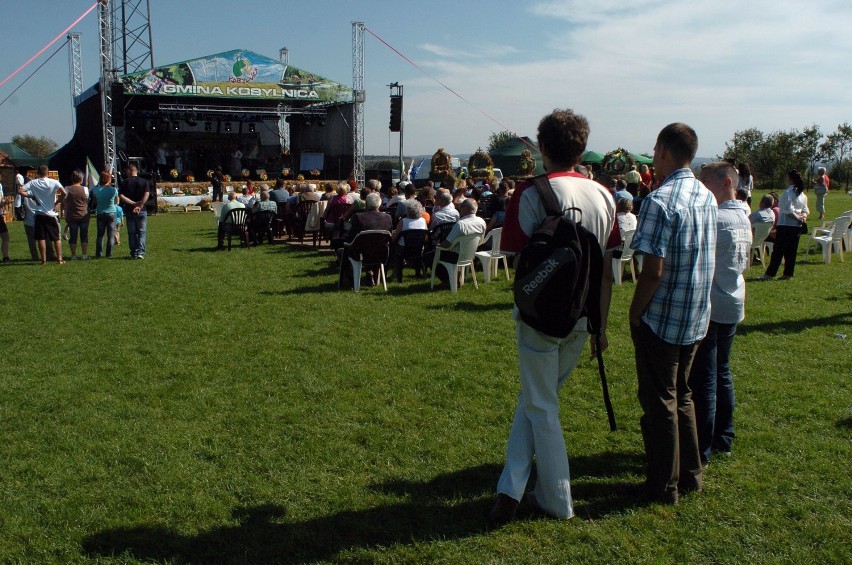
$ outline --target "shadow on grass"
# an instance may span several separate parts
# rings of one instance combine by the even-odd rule
[[[846,419],[839,420],[836,425],[836,427],[841,428],[852,429],[852,418],[844,418]]]
[[[82,541],[82,550],[91,558],[116,556],[154,562],[279,563],[299,563],[334,560],[341,551],[386,547],[399,543],[406,544],[435,540],[451,540],[478,534],[486,530],[484,516],[490,507],[494,477],[499,468],[494,465],[483,465],[439,476],[428,482],[393,481],[371,487],[374,491],[408,497],[409,501],[361,510],[345,511],[322,517],[287,523],[285,507],[271,504],[233,510],[233,517],[239,521],[239,525],[219,527],[193,535],[184,535],[164,526],[143,526],[105,530],[88,536]]]
[[[609,515],[621,513],[627,509],[639,507],[647,504],[640,497],[642,482],[623,480],[626,475],[634,475],[641,478],[645,475],[645,461],[643,453],[633,452],[605,452],[594,455],[570,457],[572,481],[572,493],[575,500],[575,512],[577,516],[586,519],[598,519]],[[622,480],[612,480],[620,476]]]
[[[756,332],[758,333],[781,334],[799,333],[807,329],[822,326],[832,326],[852,323],[852,312],[847,312],[816,318],[808,318],[770,322],[759,324],[750,324],[746,323],[737,327],[737,335],[745,335]]]
[[[823,300],[830,302],[852,302],[852,292],[846,292],[845,296],[841,295],[835,296],[829,296],[823,297]]]

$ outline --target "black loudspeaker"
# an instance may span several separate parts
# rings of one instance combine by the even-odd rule
[[[391,95],[390,100],[390,124],[389,128],[391,132],[400,132],[402,124],[402,113],[403,99],[401,95]]]
[[[112,109],[112,124],[116,127],[123,127],[125,124],[125,114],[124,85],[120,82],[114,82],[111,87]]]

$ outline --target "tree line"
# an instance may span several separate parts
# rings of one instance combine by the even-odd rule
[[[847,122],[838,126],[834,132],[823,134],[819,126],[814,124],[801,130],[778,131],[766,133],[754,128],[735,132],[731,141],[726,143],[726,148],[721,158],[748,164],[755,179],[755,187],[763,189],[777,189],[785,187],[787,172],[793,169],[799,170],[805,178],[809,187],[817,166],[825,166],[833,182],[838,186],[843,183],[848,191],[852,169],[852,127]]]

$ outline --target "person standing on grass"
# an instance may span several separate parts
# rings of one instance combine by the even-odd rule
[[[64,205],[67,225],[70,229],[70,239],[69,244],[71,252],[71,260],[77,260],[77,243],[78,235],[81,243],[83,260],[88,260],[88,231],[90,218],[88,206],[89,202],[89,193],[88,188],[82,185],[83,177],[82,171],[74,170],[71,175],[72,184],[66,188],[67,194]]]
[[[751,196],[754,186],[754,181],[753,176],[749,167],[746,163],[738,163],[738,181],[737,190],[741,189],[747,192],[746,201],[750,206],[751,203]]]
[[[224,176],[221,165],[217,165],[214,170],[211,178],[212,192],[212,202],[223,202],[223,190]]]
[[[34,204],[33,210],[35,215],[34,228],[34,238],[38,247],[41,263],[45,264],[47,260],[47,241],[51,241],[57,264],[63,264],[60,233],[59,216],[57,211],[66,192],[63,186],[57,181],[48,177],[49,170],[47,165],[39,165],[38,170],[38,178],[27,183],[19,189],[19,194],[23,197],[31,199]]]
[[[806,223],[809,212],[807,204],[807,197],[804,193],[804,182],[800,173],[792,169],[788,174],[787,178],[789,186],[781,196],[778,203],[779,212],[776,227],[775,241],[767,270],[757,280],[769,280],[775,277],[780,266],[782,257],[785,263],[783,274],[779,279],[786,280],[791,279],[794,273],[797,252],[802,225]]]
[[[4,215],[0,213],[0,249],[2,249],[2,260],[4,264],[10,262],[9,253],[9,234]],[[2,184],[0,184],[0,203],[4,203],[5,197],[3,191]]]
[[[743,273],[748,267],[752,240],[751,225],[748,218],[750,208],[746,203],[734,198],[734,190],[738,177],[737,170],[727,162],[719,161],[705,165],[701,170],[700,180],[713,194],[718,205],[716,233],[715,267],[711,291],[711,314],[707,334],[701,341],[690,372],[688,383],[693,392],[699,448],[702,464],[708,464],[712,451],[730,455],[734,436],[733,413],[735,400],[733,380],[730,368],[730,354],[738,323],[744,319],[746,286]]]
[[[630,329],[634,345],[639,399],[643,414],[640,421],[647,463],[646,499],[666,504],[676,504],[680,494],[702,490],[702,472],[692,395],[687,379],[699,342],[706,334],[710,318],[710,298],[715,259],[717,205],[713,196],[693,174],[689,167],[697,151],[698,140],[694,130],[684,123],[673,123],[661,129],[654,148],[653,164],[662,184],[644,199],[631,247],[644,254],[643,264],[629,312]]]
[[[534,329],[521,320],[516,307],[512,315],[516,321],[520,390],[506,449],[506,462],[497,485],[497,496],[487,519],[492,526],[500,526],[513,520],[520,503],[554,517],[569,520],[574,514],[570,485],[569,463],[559,415],[558,391],[575,367],[590,336],[585,317],[579,319],[573,330],[564,338],[552,337]],[[584,152],[589,133],[589,125],[586,118],[569,110],[556,110],[542,119],[538,127],[538,139],[548,180],[561,209],[576,207],[582,210],[582,225],[597,238],[602,254],[615,221],[615,203],[605,188],[574,171]],[[517,231],[510,240],[518,247],[508,250],[519,251],[546,218],[546,212],[538,192],[530,181],[518,184],[519,206],[508,213],[504,226]],[[612,279],[611,271],[605,267],[602,277],[602,300],[601,349],[606,347],[605,333]],[[535,460],[537,479],[534,491],[524,494]],[[508,221],[509,214],[515,214],[513,221]]]
[[[108,171],[102,171],[100,175],[100,184],[93,189],[93,193],[96,203],[97,236],[96,241],[96,257],[102,257],[104,249],[104,238],[106,238],[106,257],[111,259],[116,238],[116,213],[120,207],[116,206],[118,198],[118,191],[112,184],[112,174]]]
[[[145,206],[150,194],[150,188],[147,180],[138,176],[138,168],[131,164],[128,168],[128,178],[122,180],[119,189],[119,196],[120,204],[123,210],[128,232],[128,243],[131,259],[144,259],[146,251],[147,229],[147,214]]]
[[[830,181],[828,176],[824,167],[819,167],[814,182],[814,193],[816,196],[816,201],[815,208],[819,215],[818,219],[820,220],[824,219],[825,211],[825,198],[829,189]]]

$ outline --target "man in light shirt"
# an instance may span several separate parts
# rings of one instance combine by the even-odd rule
[[[27,183],[19,189],[19,194],[23,197],[31,199],[35,205],[33,209],[35,214],[34,235],[42,265],[47,262],[47,241],[51,240],[57,264],[63,264],[60,233],[58,208],[62,199],[57,200],[57,195],[61,198],[65,196],[66,192],[63,186],[57,181],[48,177],[49,170],[47,165],[39,165],[38,170],[38,178]]]

